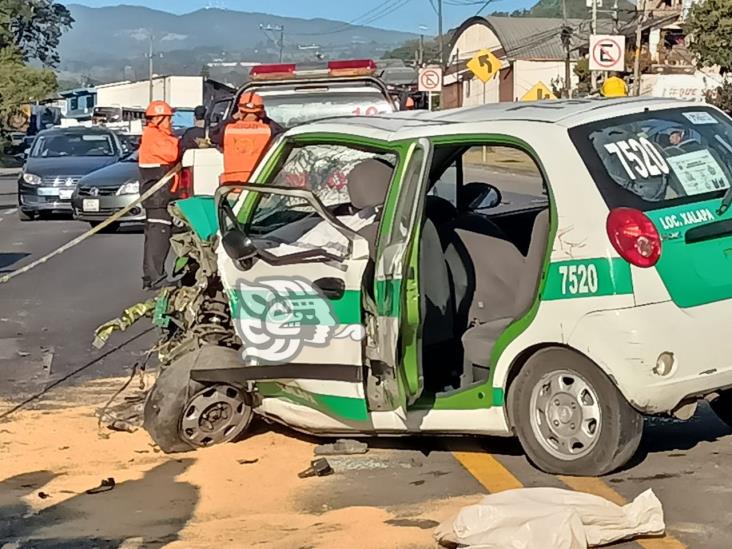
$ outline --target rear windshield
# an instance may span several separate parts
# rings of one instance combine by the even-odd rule
[[[340,90],[306,91],[260,92],[265,102],[268,117],[286,128],[318,119],[337,116],[370,116],[393,112],[393,106],[378,89],[365,86],[363,90]]]
[[[660,208],[722,196],[732,184],[732,119],[713,109],[691,105],[687,107],[655,111],[610,119],[571,129],[570,135],[610,208],[624,206],[647,210]]]

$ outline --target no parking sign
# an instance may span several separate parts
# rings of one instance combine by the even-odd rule
[[[590,38],[590,52],[589,69],[592,71],[623,71],[625,68],[625,36],[621,35],[592,35]]]
[[[419,75],[418,86],[419,92],[442,92],[443,73],[441,68],[431,67],[420,69]]]

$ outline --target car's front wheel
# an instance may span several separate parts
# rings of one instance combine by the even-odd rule
[[[112,233],[117,232],[121,224],[117,223],[112,223],[100,231],[100,232],[107,233]],[[101,224],[103,222],[95,221],[88,222],[92,228],[95,228]]]
[[[710,406],[720,420],[721,420],[729,426],[732,427],[732,389],[721,391],[718,397],[710,402]]]
[[[250,424],[253,414],[249,396],[233,386],[222,384],[206,386],[190,379],[190,373],[196,362],[198,352],[189,352],[170,364],[162,371],[147,397],[144,410],[144,427],[159,447],[166,453],[186,452],[201,447],[205,447],[231,441],[240,436]]]
[[[23,222],[32,221],[36,219],[36,217],[35,213],[23,210],[24,209],[19,208],[18,211],[18,216],[20,221],[25,221]]]
[[[589,359],[571,350],[556,348],[547,348],[539,351],[528,360],[510,386],[508,401],[511,419],[517,435],[529,459],[540,469],[548,473],[583,476],[597,476],[609,473],[625,464],[634,454],[640,442],[643,428],[643,418],[626,400],[604,373]]]

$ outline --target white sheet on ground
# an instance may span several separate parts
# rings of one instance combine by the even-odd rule
[[[463,508],[453,520],[442,524],[435,531],[435,538],[440,542],[456,544],[461,548],[480,549],[582,549],[604,545],[642,535],[662,535],[665,529],[662,505],[650,488],[626,506],[619,506],[601,497],[590,494],[552,488],[523,488],[489,495],[481,503]]]

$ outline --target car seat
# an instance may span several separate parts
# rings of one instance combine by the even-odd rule
[[[479,366],[487,367],[496,341],[507,327],[529,309],[535,297],[542,270],[550,226],[549,209],[540,212],[535,219],[528,253],[525,258],[512,244],[498,238],[458,230],[460,239],[468,251],[475,270],[476,288],[469,307],[470,319],[476,324],[464,333],[462,340],[466,362]]]
[[[348,183],[347,188],[351,203],[355,210],[361,215],[365,217],[375,214],[374,220],[368,225],[360,229],[358,233],[368,241],[371,259],[374,260],[376,242],[381,215],[393,173],[393,167],[384,161],[377,159],[367,159],[354,167],[348,175]]]

